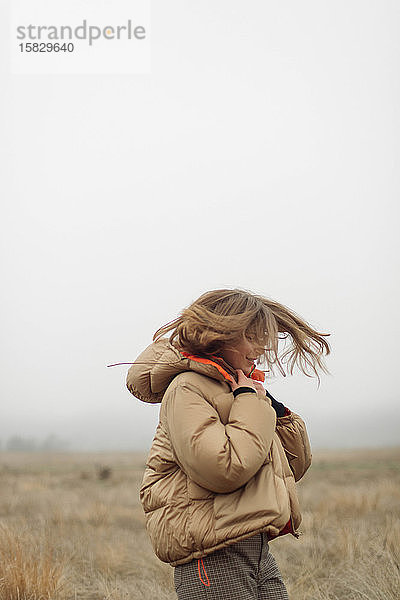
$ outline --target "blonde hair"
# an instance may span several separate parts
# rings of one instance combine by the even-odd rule
[[[246,335],[257,347],[259,357],[258,361],[266,365],[268,371],[273,372],[276,367],[285,375],[284,364],[288,373],[292,374],[296,366],[307,376],[318,375],[318,370],[327,372],[322,356],[330,354],[330,346],[324,338],[330,334],[317,332],[305,321],[285,306],[277,302],[241,289],[221,289],[207,292],[182,311],[179,317],[159,328],[152,337],[154,341],[172,331],[168,341],[180,350],[203,356],[217,355],[225,346],[234,345]],[[279,339],[286,339],[285,347],[279,351]]]

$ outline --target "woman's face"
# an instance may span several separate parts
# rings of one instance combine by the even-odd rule
[[[252,340],[244,336],[243,336],[242,340],[234,344],[228,344],[220,353],[223,359],[235,369],[240,369],[247,375],[249,374],[253,366],[255,360],[260,356],[259,351],[259,345],[255,344]]]

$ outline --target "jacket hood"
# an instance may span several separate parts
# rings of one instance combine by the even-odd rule
[[[138,357],[128,371],[126,383],[128,389],[136,398],[149,403],[160,403],[165,392],[174,377],[180,373],[187,371],[194,371],[220,381],[232,381],[237,374],[222,358],[216,357],[210,359],[192,355],[178,350],[166,338],[162,338],[146,348]]]

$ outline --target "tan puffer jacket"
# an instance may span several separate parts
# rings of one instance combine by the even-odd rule
[[[235,399],[226,378],[232,373],[228,365],[202,359],[185,357],[164,338],[147,347],[128,371],[127,386],[133,395],[146,402],[161,403],[159,422],[148,458],[140,493],[141,501],[145,512],[147,529],[156,555],[163,561],[175,566],[202,556],[264,530],[272,538],[290,531],[295,535],[301,519],[294,481],[300,479],[311,463],[310,448],[304,422],[294,413],[278,418],[268,399],[261,393],[239,393]]]

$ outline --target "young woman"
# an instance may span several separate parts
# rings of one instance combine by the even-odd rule
[[[174,566],[175,589],[179,600],[214,599],[287,599],[287,592],[275,561],[269,552],[269,540],[288,533],[297,537],[301,519],[295,485],[311,464],[311,453],[305,426],[301,418],[272,397],[263,386],[264,373],[255,368],[255,363],[264,364],[267,374],[275,369],[292,371],[297,366],[306,374],[317,374],[325,369],[321,358],[330,351],[324,334],[319,333],[293,312],[279,303],[245,291],[224,289],[207,292],[182,312],[178,318],[162,327],[154,335],[153,342],[138,358],[128,372],[127,387],[134,396],[146,402],[161,403],[159,422],[148,458],[140,493],[146,517],[146,525],[155,553],[161,560]],[[281,350],[278,344],[283,337],[287,346]]]

